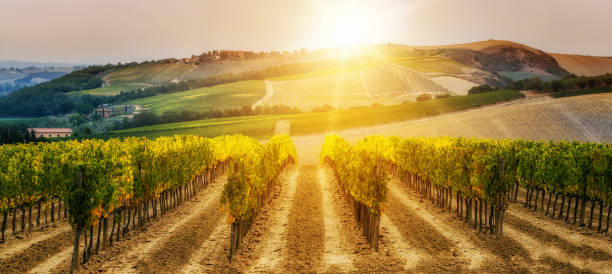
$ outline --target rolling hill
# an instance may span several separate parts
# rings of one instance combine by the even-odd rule
[[[364,136],[377,135],[407,137],[422,136],[446,136],[503,139],[549,140],[560,141],[603,142],[608,143],[612,142],[612,100],[612,94],[598,94],[556,99],[545,96],[531,97],[524,99],[459,112],[444,114],[417,120],[410,120],[376,126],[342,130],[335,133],[352,141],[361,140]],[[300,153],[299,157],[302,163],[315,164],[319,162],[320,149],[319,145],[324,139],[326,134],[292,137],[295,144]]]
[[[174,83],[182,81],[209,77],[217,75],[230,74],[237,74],[249,71],[255,71],[282,64],[288,63],[288,61],[281,59],[271,59],[235,60],[211,62],[199,64],[191,64],[175,63],[169,64],[165,63],[159,64],[148,64],[124,69],[112,72],[104,77],[104,86],[119,86],[132,89],[142,87],[153,86],[168,83]]]
[[[149,97],[128,101],[127,104],[141,105],[142,107],[150,109],[152,112],[160,114],[169,111],[193,110],[191,111],[220,110],[233,109],[252,105],[265,94],[265,87],[263,81],[243,81],[192,90]]]
[[[207,85],[189,85],[188,87],[127,97],[112,101],[118,103],[139,104],[159,114],[168,111],[195,110],[221,110],[249,105],[253,107],[261,105],[290,105],[306,110],[325,105],[347,108],[376,104],[389,105],[415,100],[420,95],[465,95],[470,88],[478,85],[487,84],[498,87],[504,87],[513,81],[531,78],[547,80],[559,79],[573,73],[579,75],[593,75],[612,71],[612,59],[608,58],[547,53],[519,43],[499,40],[489,40],[471,43],[436,46],[411,46],[390,44],[368,45],[352,49],[333,49],[319,50],[303,55],[274,56],[213,61],[198,63],[177,61],[169,62],[161,61],[102,67],[99,73],[70,81],[66,88],[40,93],[50,98],[33,100],[32,94],[14,96],[22,106],[16,106],[12,100],[10,105],[13,110],[36,105],[43,105],[56,99],[50,97],[56,92],[68,93],[72,97],[57,100],[63,106],[52,114],[63,114],[79,104],[108,100],[91,99],[86,96],[115,96],[124,91],[141,91],[150,88],[166,89],[168,85],[178,85],[224,75],[234,75],[267,70],[272,72],[264,75],[232,79],[234,83],[217,87],[200,88]],[[300,70],[291,75],[278,71],[286,65],[307,64],[314,61],[323,62]],[[240,80],[255,80],[261,83],[255,84]],[[87,88],[75,89],[70,86]],[[13,111],[9,115],[17,116]]]
[[[551,53],[550,55],[556,59],[560,66],[567,70],[569,72],[579,76],[595,76],[608,73],[612,73],[612,58],[608,57],[604,57],[590,56],[579,55],[561,54]]]

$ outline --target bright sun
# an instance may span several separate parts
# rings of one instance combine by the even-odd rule
[[[333,33],[333,43],[337,46],[353,46],[359,44],[366,43],[368,39],[368,35],[369,29],[367,23],[367,17],[359,14],[346,12],[348,13],[338,15],[333,18],[330,28]]]
[[[320,38],[324,39],[325,43],[332,47],[339,47],[352,46],[372,42],[372,38],[373,30],[372,21],[365,6],[357,5],[346,5],[327,6],[322,12],[322,17],[320,21],[319,32]]]

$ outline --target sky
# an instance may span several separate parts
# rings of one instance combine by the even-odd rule
[[[328,48],[356,44],[389,42],[410,45],[443,45],[493,39],[510,40],[551,52],[606,56],[612,56],[612,0],[514,0],[510,1],[480,0],[244,0],[0,0],[0,60],[12,60],[46,62],[69,62],[94,64],[139,61],[175,57],[184,57],[215,49],[240,49],[260,51]]]

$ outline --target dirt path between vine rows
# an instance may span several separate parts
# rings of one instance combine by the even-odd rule
[[[348,245],[346,236],[342,237],[341,224],[341,222],[338,211],[335,205],[335,188],[330,184],[329,171],[324,167],[318,167],[317,174],[320,186],[322,189],[322,203],[324,215],[325,242],[324,249],[324,266],[319,270],[324,271],[332,269],[336,271],[342,271],[346,272],[354,270],[354,267],[352,263],[354,259],[351,250],[346,246]]]
[[[326,226],[325,259],[320,271],[332,273],[345,272],[403,272],[406,264],[401,255],[397,253],[397,247],[392,243],[400,240],[393,237],[382,222],[379,237],[379,250],[371,249],[353,215],[353,209],[345,198],[343,191],[335,179],[332,170],[327,166],[321,166],[320,171],[320,182],[324,196],[323,208],[326,216],[330,221]]]
[[[40,230],[30,233],[27,238],[21,239],[14,239],[10,240],[5,243],[0,245],[0,260],[4,260],[9,258],[29,248],[33,245],[40,242],[50,239],[56,236],[71,230],[71,228],[67,223],[63,223],[55,227],[52,226],[48,229]]]
[[[575,245],[554,234],[547,232],[540,227],[518,218],[508,213],[504,222],[504,234],[518,242],[528,251],[534,260],[538,260],[542,258],[551,258],[568,265],[567,268],[574,268],[580,271],[590,271],[598,273],[612,273],[612,256],[606,252],[586,246],[581,246]]]
[[[30,273],[49,273],[61,264],[68,258],[72,255],[73,250],[73,246],[66,247],[32,269],[27,272]]]
[[[420,198],[417,194],[406,190],[396,179],[388,184],[389,190],[387,206],[387,211],[391,219],[397,218],[397,215],[408,215],[418,213],[419,210],[402,208],[397,208],[397,200],[410,200],[421,209],[428,212],[432,216],[439,219],[458,232],[446,239],[455,241],[463,235],[478,248],[489,252],[493,255],[483,259],[483,265],[475,271],[494,272],[532,272],[539,273],[562,272],[584,272],[609,273],[612,268],[612,257],[607,252],[587,246],[575,245],[563,239],[568,235],[560,237],[543,229],[541,223],[536,226],[529,222],[516,217],[509,209],[504,220],[504,231],[502,236],[494,236],[484,232],[479,234],[478,230],[456,218],[454,208],[451,214],[435,206],[428,201]],[[423,227],[417,220],[416,227],[409,228],[416,238],[425,233],[418,230]],[[430,266],[424,267],[418,266],[417,271],[431,272]],[[414,224],[414,219],[403,219],[403,224]],[[435,239],[421,239],[420,243],[436,242]],[[459,271],[457,270],[447,269],[447,271]],[[397,227],[402,229],[403,225]],[[411,238],[407,237],[408,242]]]
[[[183,267],[182,273],[209,273],[214,272],[212,268],[217,263],[226,261],[229,250],[231,229],[230,224],[227,223],[226,218],[220,218],[217,222],[215,229],[212,232],[199,246],[196,252],[190,257],[187,265]]]
[[[297,186],[297,181],[301,171],[300,167],[294,167],[288,178],[281,179],[281,194],[271,213],[271,217],[269,221],[269,227],[267,235],[262,235],[261,239],[263,243],[261,250],[259,258],[254,265],[250,268],[248,272],[268,272],[279,267],[282,258],[281,251],[285,245],[287,240],[289,219],[289,215],[291,208],[294,203]]]
[[[167,237],[149,254],[141,259],[136,265],[132,267],[137,273],[175,273],[180,271],[186,267],[191,261],[193,255],[198,252],[200,243],[205,243],[210,244],[212,241],[218,244],[229,241],[229,233],[221,235],[217,238],[209,239],[215,231],[224,230],[218,229],[221,225],[229,228],[229,224],[222,224],[224,213],[220,208],[219,199],[221,193],[216,191],[210,202],[193,209],[198,212],[196,216],[190,217],[188,221],[184,223]]]
[[[73,233],[71,229],[66,230],[62,228],[56,232],[50,234],[50,236],[37,238],[38,241],[32,242],[28,241],[28,245],[20,245],[11,250],[11,254],[4,258],[0,259],[0,273],[24,273],[40,265],[49,265],[53,263],[52,259],[56,257],[58,253],[61,253],[70,248],[73,237]]]
[[[221,176],[210,186],[202,191],[196,199],[186,204],[181,205],[180,213],[163,221],[171,221],[155,228],[151,227],[152,233],[143,233],[137,237],[138,241],[129,246],[129,251],[113,259],[107,261],[100,269],[119,273],[148,272],[152,270],[164,272],[164,268],[156,270],[150,266],[154,265],[158,267],[164,266],[170,269],[173,267],[172,262],[179,261],[180,249],[177,253],[173,248],[174,253],[169,252],[166,256],[159,256],[160,252],[162,253],[173,246],[178,249],[184,246],[184,241],[188,240],[185,229],[191,227],[194,222],[201,221],[203,216],[209,216],[206,214],[213,212],[218,212],[220,195],[226,180],[226,176]],[[183,239],[177,239],[178,236]]]
[[[282,252],[282,257],[281,268],[274,270],[287,273],[306,272],[314,272],[322,262],[325,239],[325,231],[324,218],[322,208],[322,193],[320,185],[316,166],[301,166],[299,173],[297,187],[292,207],[290,212],[285,246]]]
[[[287,216],[292,202],[288,202],[289,192],[295,191],[297,182],[298,170],[296,166],[291,166],[282,171],[271,191],[270,195],[254,221],[252,226],[243,239],[238,250],[230,263],[228,260],[230,240],[230,231],[229,224],[225,224],[225,228],[218,225],[206,241],[214,241],[215,235],[223,235],[224,241],[213,243],[201,242],[200,250],[191,257],[188,264],[184,266],[183,273],[203,273],[252,272],[263,257],[268,256],[263,262],[280,262],[279,258],[282,240],[285,238],[279,237],[286,234]],[[206,251],[205,248],[213,246],[215,247]],[[277,213],[283,211],[285,214]]]
[[[452,228],[443,221],[422,208],[421,204],[409,199],[409,195],[400,187],[394,179],[388,185],[388,190],[390,194],[407,208],[430,225],[434,227],[443,237],[449,240],[453,240],[455,245],[457,248],[453,252],[459,253],[461,257],[466,260],[468,269],[473,270],[480,268],[484,261],[492,260],[493,254],[476,246],[463,231],[459,231]]]
[[[565,240],[577,242],[596,248],[601,248],[606,245],[612,246],[612,233],[597,233],[599,210],[598,206],[594,206],[594,211],[592,228],[588,228],[588,221],[590,218],[590,203],[587,202],[585,208],[585,226],[578,225],[579,214],[575,224],[573,220],[575,201],[572,201],[572,208],[570,211],[569,223],[565,221],[565,216],[567,212],[568,203],[564,203],[563,216],[561,220],[547,216],[545,208],[548,206],[548,192],[545,199],[539,198],[537,212],[534,207],[530,208],[524,207],[526,193],[526,189],[522,187],[518,190],[517,202],[509,202],[509,208],[519,216],[528,216],[533,217],[527,220],[531,222],[538,221],[548,225],[541,226],[544,229],[549,229],[551,233],[554,233],[561,237],[563,235],[568,236]],[[554,198],[551,199],[551,203],[549,207],[549,214],[552,214],[553,207],[555,207],[555,216],[558,216],[562,199],[559,197],[556,207],[554,206]],[[604,206],[604,213],[602,221],[602,225],[605,230],[606,224],[607,210]],[[535,195],[531,195],[533,200]]]
[[[572,245],[582,249],[592,249],[607,254],[606,259],[612,260],[612,239],[608,236],[601,234],[597,234],[594,230],[590,233],[582,230],[574,225],[570,228],[562,221],[553,220],[549,217],[544,215],[540,212],[537,213],[527,209],[520,205],[511,203],[506,213],[508,217],[516,219],[516,222],[526,222],[530,225],[541,230],[540,234],[546,234],[548,238],[557,242],[567,242],[567,245]]]

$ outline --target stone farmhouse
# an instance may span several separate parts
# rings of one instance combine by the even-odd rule
[[[42,137],[49,138],[70,137],[72,134],[72,129],[68,128],[28,128],[27,130],[35,135],[37,138]]]

